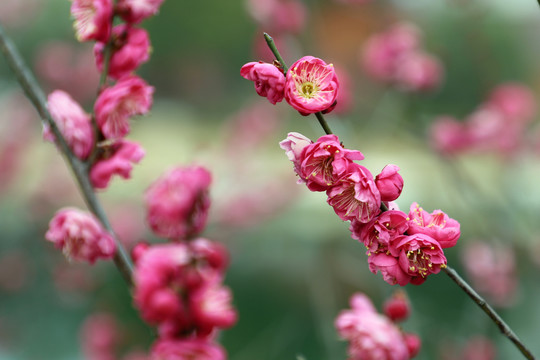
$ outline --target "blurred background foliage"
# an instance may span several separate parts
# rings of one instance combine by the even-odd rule
[[[274,107],[254,93],[253,84],[239,77],[240,66],[256,59],[254,44],[263,41],[262,32],[250,18],[243,0],[218,0],[182,1],[166,0],[159,15],[144,22],[152,37],[152,58],[138,73],[157,89],[152,115],[135,120],[130,138],[142,143],[148,154],[127,182],[119,180],[99,196],[128,248],[140,240],[156,241],[145,226],[142,196],[149,184],[172,165],[205,164],[213,173],[211,223],[203,236],[226,243],[232,258],[226,281],[233,291],[240,318],[236,326],[220,335],[231,360],[295,359],[298,354],[308,359],[346,359],[346,346],[336,335],[332,322],[341,309],[347,308],[350,295],[358,290],[369,295],[378,307],[395,289],[368,271],[364,247],[350,238],[347,226],[336,217],[323,196],[296,185],[292,167],[277,144],[292,130],[315,139],[323,134],[313,117],[302,117],[284,103]],[[519,282],[511,304],[497,309],[535,353],[540,354],[539,263],[540,164],[537,152],[529,150],[507,158],[489,152],[444,158],[429,147],[428,129],[435,116],[445,113],[461,118],[475,109],[493,87],[505,81],[523,82],[539,94],[540,10],[534,0],[495,1],[465,0],[374,1],[366,4],[346,4],[325,0],[305,0],[309,15],[304,30],[291,40],[290,52],[282,51],[289,64],[307,53],[344,66],[349,71],[354,101],[350,113],[326,116],[335,132],[348,147],[361,150],[367,158],[362,162],[376,175],[388,162],[399,165],[406,185],[398,203],[405,212],[414,200],[430,211],[440,208],[462,223],[462,238],[456,247],[446,251],[449,263],[463,273],[461,258],[468,242],[476,239],[503,244],[515,252]],[[0,61],[0,87],[2,102],[0,143],[4,159],[0,176],[0,360],[42,360],[83,359],[78,332],[86,316],[100,311],[114,313],[123,332],[121,353],[136,349],[147,350],[154,336],[134,311],[128,290],[113,265],[105,262],[93,267],[69,263],[43,239],[49,221],[60,206],[84,206],[55,147],[42,141],[38,119],[22,96],[4,61]],[[424,344],[418,359],[456,359],[469,338],[480,334],[494,341],[499,359],[517,359],[521,356],[445,274],[432,276],[423,286],[406,286],[414,312],[403,328],[419,334]],[[440,90],[429,94],[405,94],[370,80],[359,66],[358,53],[368,36],[400,20],[410,20],[423,30],[425,47],[442,59],[446,78]],[[48,93],[58,85],[39,72],[51,43],[60,43],[91,58],[92,45],[75,43],[67,0],[15,0],[15,13],[0,9],[0,19]],[[77,98],[90,112],[97,76],[89,65],[65,84],[81,94]]]

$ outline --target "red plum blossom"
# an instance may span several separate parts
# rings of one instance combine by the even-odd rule
[[[109,259],[113,257],[116,251],[116,246],[114,240],[111,236],[101,225],[93,215],[74,208],[65,208],[58,211],[49,224],[49,228],[45,236],[47,240],[53,242],[57,248],[61,249],[66,257],[71,260],[82,261],[86,261],[92,264],[98,259]]]
[[[94,144],[94,132],[92,128],[90,115],[84,112],[80,105],[73,100],[70,95],[61,90],[57,90],[48,95],[48,109],[52,118],[55,122],[71,150],[79,159],[85,159],[89,156]],[[55,141],[55,137],[48,124],[44,126],[43,133],[44,139],[53,142]]]
[[[134,28],[124,24],[113,27],[112,35],[115,39],[115,43],[109,65],[109,76],[114,79],[119,79],[134,72],[140,65],[148,60],[150,55],[150,43],[149,36],[146,30],[139,28]],[[94,47],[94,53],[96,60],[96,65],[99,71],[103,71],[105,42],[97,42]]]
[[[383,305],[383,310],[386,316],[388,316],[392,321],[397,322],[403,321],[407,319],[410,314],[411,310],[411,305],[406,293],[402,289],[394,292],[392,296],[388,299],[387,299]]]
[[[397,172],[401,169],[396,165],[389,164],[383,168],[380,174],[377,175],[375,181],[377,187],[381,195],[381,200],[386,202],[387,201],[393,201],[397,199],[401,193],[403,188],[404,182],[402,176]]]
[[[400,265],[398,258],[389,254],[385,253],[377,253],[369,255],[368,260],[369,270],[375,274],[379,271],[381,272],[384,281],[391,285],[397,285],[403,286],[407,285],[411,281],[411,277],[408,273],[404,271]]]
[[[113,12],[113,5],[111,0],[72,0],[71,13],[75,20],[73,25],[75,30],[77,39],[80,41],[86,41],[95,40],[104,42],[108,41],[111,31],[111,23]]]
[[[267,97],[272,104],[275,104],[282,101],[284,96],[285,81],[285,77],[282,71],[275,66],[271,64],[260,62],[251,62],[244,65],[241,69],[240,73],[242,77],[255,83],[256,93],[263,97]]]
[[[369,253],[386,252],[391,241],[397,237],[404,234],[408,228],[408,218],[406,214],[397,210],[391,210],[383,212],[368,223],[363,223],[354,219],[351,223],[350,229],[352,233],[352,238],[361,241],[366,247]]]
[[[337,96],[339,85],[335,70],[332,64],[327,64],[321,59],[310,56],[305,56],[295,62],[289,69],[286,75],[286,83],[284,96],[286,101],[303,115],[306,115],[318,112],[330,112],[334,107]]]
[[[135,115],[144,115],[149,111],[152,105],[152,96],[154,91],[154,87],[148,86],[141,78],[134,76],[130,76],[122,79],[113,86],[107,88],[101,92],[96,102],[94,107],[97,123],[106,139],[110,139],[121,138],[128,134],[130,130],[129,119]]]
[[[103,150],[102,156],[92,165],[90,172],[90,179],[93,187],[97,189],[104,189],[108,187],[111,179],[115,174],[125,179],[130,179],[133,167],[133,163],[137,163],[144,157],[145,153],[144,149],[137,143],[126,140],[119,140],[114,143],[106,146]]]
[[[200,232],[204,227],[206,223],[210,201],[208,193],[212,175],[204,168],[199,166],[192,166],[184,168],[175,168],[163,175],[148,188],[145,194],[145,198],[147,209],[147,219],[151,228],[157,235],[174,239],[190,237]]]
[[[427,212],[416,203],[411,204],[409,215],[409,227],[408,234],[425,234],[436,240],[442,248],[446,248],[453,247],[457,242],[460,236],[460,226],[459,222],[451,218],[446,214],[440,210],[434,210],[431,214]]]

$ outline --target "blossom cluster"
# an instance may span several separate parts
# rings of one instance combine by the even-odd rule
[[[261,62],[251,62],[244,65],[240,72],[241,76],[254,82],[256,91],[260,96],[267,97],[272,104],[285,100],[302,115],[307,115],[319,112],[327,113],[333,110],[337,103],[339,84],[334,66],[312,56],[305,56],[293,63],[285,74],[281,65]]]
[[[460,235],[460,224],[439,209],[429,214],[416,203],[412,203],[408,214],[398,210],[393,202],[401,193],[404,183],[397,166],[392,164],[385,166],[381,173],[374,177],[368,169],[353,161],[365,159],[361,152],[343,147],[336,135],[324,135],[315,142],[298,133],[289,133],[287,138],[280,143],[281,148],[285,150],[288,157],[294,164],[294,169],[299,178],[299,183],[305,183],[310,191],[326,192],[328,204],[332,206],[336,214],[344,221],[349,221],[352,237],[365,245],[367,249],[369,268],[374,273],[381,272],[386,282],[403,286],[409,283],[418,285],[424,282],[429,274],[437,273],[448,263],[442,249],[454,246]]]
[[[147,211],[147,220],[155,235],[169,239],[168,243],[154,244],[140,243],[131,251],[135,262],[134,283],[134,302],[142,317],[148,324],[157,326],[159,337],[152,349],[152,359],[225,359],[226,355],[223,349],[212,341],[215,337],[218,329],[228,328],[236,322],[237,314],[231,304],[232,296],[230,289],[223,285],[224,274],[228,263],[228,256],[225,246],[198,236],[205,226],[210,204],[208,193],[212,175],[205,169],[196,165],[183,168],[175,168],[158,178],[146,191],[145,200]]]
[[[505,83],[494,88],[487,98],[473,113],[466,117],[464,121],[460,121],[451,116],[442,116],[436,119],[431,128],[431,135],[433,147],[443,154],[455,154],[470,151],[496,151],[502,154],[509,154],[518,149],[523,140],[527,127],[533,119],[536,113],[536,103],[532,91],[525,86],[517,83]]]
[[[371,36],[364,45],[361,52],[361,62],[366,72],[375,79],[395,86],[406,91],[428,91],[437,88],[442,81],[443,69],[441,62],[433,55],[423,50],[421,46],[421,31],[411,23],[398,23],[386,30]]]
[[[144,151],[140,145],[124,138],[130,131],[130,119],[134,116],[148,113],[152,105],[154,88],[134,74],[138,67],[149,59],[150,43],[148,33],[135,25],[157,12],[163,0],[147,0],[143,1],[119,0],[115,6],[111,0],[72,0],[71,13],[75,20],[74,25],[77,39],[81,41],[95,41],[94,54],[97,69],[101,72],[108,71],[103,77],[104,81],[94,105],[92,114],[88,114],[69,94],[62,90],[56,90],[48,96],[48,110],[74,155],[84,161],[90,161],[90,179],[93,187],[97,189],[105,189],[114,175],[129,179],[133,164],[139,162],[144,156]],[[44,126],[44,140],[55,141],[55,137],[49,126]],[[114,17],[120,18],[125,22],[112,26]],[[107,80],[115,80],[112,86]]]
[[[370,300],[365,294],[355,293],[350,299],[351,309],[343,310],[335,320],[335,326],[340,337],[349,342],[348,353],[350,360],[406,360],[414,358],[419,352],[421,345],[421,340],[416,334],[403,332],[395,323],[404,320],[408,317],[410,310],[410,305],[405,294],[401,293],[396,294],[385,303],[385,315],[379,314]]]

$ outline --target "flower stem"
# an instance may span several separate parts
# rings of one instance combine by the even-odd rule
[[[327,135],[333,134],[333,133],[330,128],[323,115],[321,112],[318,112],[314,114],[317,118],[320,124]]]
[[[27,66],[13,43],[7,36],[0,25],[0,50],[6,59],[8,64],[14,73],[20,85],[38,113],[43,123],[50,127],[60,151],[72,172],[76,180],[80,190],[88,208],[99,220],[105,228],[114,238],[117,248],[114,258],[114,262],[127,283],[131,286],[133,284],[132,279],[133,265],[126,251],[115,235],[111,226],[89,180],[88,174],[89,164],[80,160],[73,154],[59,129],[47,110],[47,103],[45,95]]]
[[[500,330],[504,336],[514,343],[519,350],[525,357],[526,359],[535,360],[534,356],[513,331],[495,311],[472,287],[452,268],[447,266],[447,267],[442,269],[485,313],[490,317]]]

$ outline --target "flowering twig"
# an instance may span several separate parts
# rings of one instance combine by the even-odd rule
[[[477,305],[490,317],[500,330],[502,334],[515,344],[515,345],[527,359],[535,359],[534,355],[530,351],[517,336],[509,326],[505,322],[485,300],[463,279],[460,276],[453,268],[447,266],[447,267],[442,269]]]
[[[285,75],[287,74],[288,68],[286,64],[278,50],[272,37],[268,34],[264,32],[264,37],[270,49],[280,64],[283,69]],[[321,112],[314,113],[315,114],[319,122],[326,134],[331,134],[333,133],[330,128]]]
[[[132,286],[132,279],[133,265],[127,253],[115,235],[102,207],[96,196],[88,176],[89,163],[79,160],[72,152],[66,142],[62,134],[51,117],[48,110],[45,95],[19,53],[15,46],[5,33],[0,25],[0,48],[10,67],[16,76],[20,85],[38,113],[43,123],[49,126],[55,137],[59,149],[77,181],[77,183],[87,206],[92,213],[96,216],[105,228],[112,234],[117,246],[117,251],[114,257],[114,262],[127,283]]]
[[[492,320],[499,328],[504,336],[514,343],[515,345],[527,359],[536,359],[512,330],[488,303],[452,268],[447,266],[441,266],[441,269],[467,294]],[[284,70],[285,74],[287,73],[287,67],[276,46],[271,36],[266,33],[263,34],[270,49]],[[326,134],[333,134],[329,126],[320,111],[315,114]],[[381,202],[381,209],[383,212],[389,210],[385,204]]]

